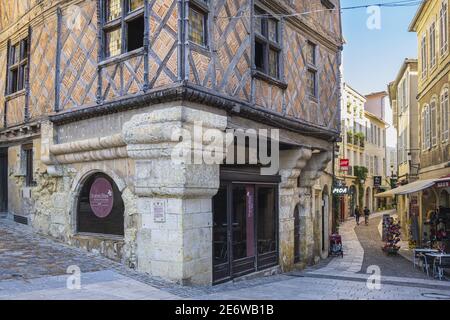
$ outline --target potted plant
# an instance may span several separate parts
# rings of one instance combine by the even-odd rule
[[[387,231],[387,239],[385,244],[382,248],[382,249],[386,254],[391,255],[396,255],[400,249],[400,246],[396,245],[400,242],[400,237],[401,233],[400,231],[401,227],[399,223],[395,223],[393,218],[389,218],[386,222],[387,226],[386,225]]]
[[[353,133],[352,131],[348,131],[347,134],[347,139],[348,143],[353,144]]]
[[[364,147],[365,145],[365,135],[361,132],[359,132],[355,134],[355,144],[361,146],[359,147]]]

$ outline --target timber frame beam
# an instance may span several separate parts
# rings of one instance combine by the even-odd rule
[[[289,118],[284,115],[269,111],[253,105],[249,103],[245,103],[217,93],[217,92],[187,83],[182,83],[162,89],[150,90],[146,93],[125,97],[121,99],[101,104],[79,109],[68,110],[50,116],[50,121],[57,125],[74,122],[109,114],[121,112],[128,110],[137,109],[160,103],[179,101],[199,103],[226,110],[231,114],[235,114],[270,125],[278,127],[286,128],[292,131],[327,140],[333,141],[339,137],[340,132],[331,130],[302,121],[298,119]]]

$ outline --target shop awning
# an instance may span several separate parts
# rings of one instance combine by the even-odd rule
[[[428,188],[433,186],[436,182],[437,179],[427,179],[425,180],[419,180],[409,184],[381,193],[375,195],[376,198],[388,198],[393,197],[396,195],[404,195],[417,192]]]

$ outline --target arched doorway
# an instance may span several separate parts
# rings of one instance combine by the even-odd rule
[[[80,233],[99,234],[103,235],[124,236],[124,204],[121,193],[112,178],[102,173],[95,173],[87,178],[82,185],[78,198],[76,221],[76,231]]]
[[[365,199],[365,205],[369,210],[373,211],[372,208],[372,204],[371,202],[372,198],[372,194],[371,189],[369,186],[366,190]]]

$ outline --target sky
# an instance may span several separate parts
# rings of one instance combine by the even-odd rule
[[[344,10],[342,15],[344,36],[346,43],[343,54],[344,80],[356,90],[363,94],[380,91],[386,91],[388,83],[394,80],[405,58],[417,58],[417,43],[416,34],[408,32],[408,27],[417,10],[418,6],[411,7],[381,7],[380,29],[371,30],[366,26],[369,15],[366,9]],[[341,0],[341,7],[343,8],[357,5],[393,2],[395,0]]]

